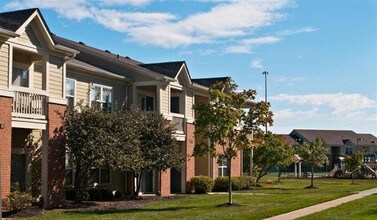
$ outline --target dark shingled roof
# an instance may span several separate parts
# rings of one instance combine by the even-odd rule
[[[221,81],[222,82],[228,81],[227,80],[231,77],[216,77],[212,78],[202,78],[192,79],[192,82],[206,87],[210,87],[214,84]]]
[[[282,137],[285,141],[293,146],[296,146],[300,144],[290,136],[286,134],[278,134],[278,136]]]
[[[176,77],[183,64],[185,64],[185,62],[183,61],[176,61],[174,62],[155,63],[145,64],[140,64],[139,66],[146,68],[150,70],[161,74],[169,77],[174,78]]]
[[[33,13],[37,10],[39,9],[35,8],[31,8],[33,9],[28,9],[15,11],[9,12],[0,13],[0,28],[2,28],[13,32],[17,31]]]
[[[370,134],[358,134],[353,131],[349,130],[310,130],[298,129],[294,129],[289,135],[293,137],[298,137],[306,141],[314,141],[318,137],[322,139],[325,145],[332,146],[341,146],[345,144],[357,145],[357,141],[360,137],[362,140],[358,142],[359,145],[372,145],[371,142],[373,140],[377,141],[376,137]]]

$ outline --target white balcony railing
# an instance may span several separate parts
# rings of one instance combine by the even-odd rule
[[[15,91],[15,96],[13,102],[13,113],[12,115],[16,117],[33,118],[40,119],[44,119],[46,114],[46,96],[44,95],[25,92],[17,91]]]
[[[176,132],[177,133],[184,133],[185,129],[185,122],[184,115],[179,114],[176,114],[172,115],[172,117],[171,124],[173,125]]]

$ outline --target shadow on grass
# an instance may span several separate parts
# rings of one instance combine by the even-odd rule
[[[198,208],[196,207],[190,206],[192,207],[176,207],[149,209],[144,208],[136,209],[110,210],[76,210],[64,211],[64,214],[74,215],[76,214],[93,215],[97,215],[116,214],[121,214],[134,213],[149,212],[153,212],[172,211],[185,210],[189,209]]]

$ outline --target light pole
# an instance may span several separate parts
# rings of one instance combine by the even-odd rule
[[[0,220],[2,220],[2,188],[1,179],[2,171],[1,173],[2,168],[1,167],[1,159],[0,161]],[[0,129],[4,129],[4,124],[0,124]]]
[[[265,102],[267,105],[267,75],[270,74],[266,71],[265,71],[262,73],[265,77]],[[266,126],[265,131],[267,135],[268,130],[268,126],[266,122]]]

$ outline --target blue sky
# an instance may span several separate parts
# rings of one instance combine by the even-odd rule
[[[6,1],[2,0],[0,6],[2,11],[34,7],[39,7],[52,32],[58,35],[96,47],[146,62],[157,62],[186,60],[192,78],[223,76],[228,74],[239,84],[240,89],[252,88],[258,91],[258,99],[264,99],[264,82],[263,71],[268,70],[268,98],[271,103],[275,122],[271,130],[277,133],[289,133],[293,128],[310,129],[349,129],[357,132],[377,134],[377,3],[373,0],[318,0],[301,0],[296,1],[286,0],[261,1],[247,0],[193,0],[189,1],[157,0],[27,0]]]

